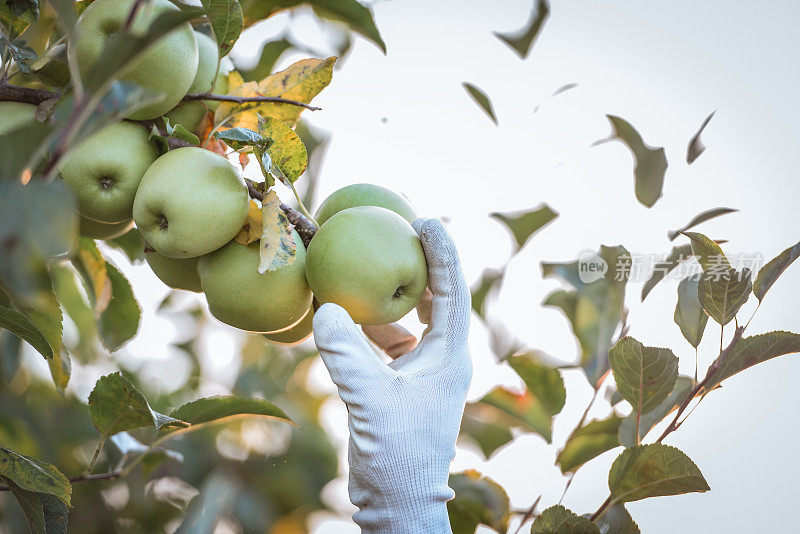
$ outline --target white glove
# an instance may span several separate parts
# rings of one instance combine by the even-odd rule
[[[360,509],[352,517],[364,533],[451,533],[446,503],[455,494],[448,486],[449,465],[455,454],[455,446],[472,372],[467,342],[471,308],[469,290],[463,276],[455,246],[438,219],[419,219],[414,222],[426,256],[433,299],[429,331],[415,348],[386,365],[344,309],[330,302],[321,306],[314,316],[314,334],[316,345],[349,413],[350,500]]]

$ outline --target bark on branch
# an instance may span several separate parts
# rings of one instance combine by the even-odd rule
[[[301,213],[294,209],[284,203],[280,203],[280,207],[284,212],[292,225],[294,226],[301,238],[306,249],[317,230],[316,225]],[[245,179],[250,197],[263,202],[265,195],[259,184],[249,179]]]

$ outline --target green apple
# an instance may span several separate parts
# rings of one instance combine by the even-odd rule
[[[118,223],[104,223],[87,218],[83,216],[79,216],[79,231],[80,235],[94,239],[110,239],[121,236],[129,231],[133,225],[133,221],[129,219]]]
[[[258,332],[274,332],[292,326],[299,321],[311,306],[312,295],[305,278],[305,267],[306,253],[299,235],[293,230],[293,235],[296,245],[296,254],[294,262],[275,271],[268,271],[263,274],[258,273],[260,255],[258,242],[248,246],[232,241],[220,249],[200,258],[198,262],[198,270],[203,290],[206,295],[211,313],[222,322],[243,330]]]
[[[104,128],[84,141],[68,152],[60,164],[59,169],[64,181],[75,193],[80,213],[84,216],[104,223],[116,223],[131,220],[133,201],[142,178],[149,166],[155,161],[158,154],[156,148],[148,139],[148,133],[141,125],[123,121]]]
[[[201,292],[202,289],[197,269],[198,258],[170,258],[162,255],[157,252],[145,252],[145,259],[156,276],[169,287],[176,289],[180,289],[195,292]]]
[[[127,82],[131,82],[164,97],[161,101],[150,104],[131,114],[128,118],[135,120],[144,120],[157,118],[176,106],[188,91],[194,79],[198,66],[198,51],[197,40],[191,26],[187,21],[148,47],[120,79]],[[83,12],[76,23],[77,38],[69,42],[70,53],[75,55],[81,75],[85,78],[105,52],[105,48],[111,37],[123,28],[136,0],[95,0]],[[143,33],[155,19],[166,12],[179,10],[170,0],[151,0],[140,5],[132,27],[133,33]]]
[[[320,206],[315,215],[317,222],[321,225],[336,213],[349,208],[360,206],[376,206],[388,209],[396,213],[412,224],[417,217],[411,204],[404,196],[383,187],[371,184],[360,183],[350,185],[340,189],[331,194]]]
[[[133,208],[133,218],[146,241],[157,251],[166,256],[176,258],[189,258],[203,255],[222,247],[236,235],[245,223],[249,209],[249,197],[246,185],[237,168],[222,156],[198,147],[185,147],[172,150],[161,156],[147,169],[135,197]]]
[[[211,89],[217,72],[218,56],[218,47],[216,41],[204,33],[195,32],[199,51],[199,57],[198,68],[193,82],[188,91],[190,93],[205,93]],[[203,101],[188,101],[179,104],[165,115],[172,125],[180,124],[189,131],[196,131],[209,108]]]
[[[396,321],[416,306],[427,286],[427,266],[425,256],[418,236],[410,224],[396,213],[382,207],[362,206],[343,210],[335,214],[321,226],[309,244],[306,265],[307,278],[312,291],[320,303],[333,302],[343,307],[356,323],[368,325],[386,324]]]
[[[4,135],[23,126],[30,124],[36,121],[35,114],[37,107],[30,104],[15,102],[5,102],[0,102],[0,135]]]
[[[268,333],[262,334],[266,339],[273,343],[288,346],[294,346],[306,340],[312,334],[313,328],[313,320],[314,312],[312,306],[299,322],[287,329],[272,333]]]

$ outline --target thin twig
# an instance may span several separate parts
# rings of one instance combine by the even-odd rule
[[[539,503],[543,495],[539,495],[527,511],[524,514],[519,525],[513,534],[519,534],[525,522],[529,520],[533,516],[536,507]]]
[[[321,110],[322,108],[317,107],[298,101],[277,97],[258,96],[250,97],[246,97],[227,95],[222,95],[207,93],[189,93],[184,96],[183,101],[206,100],[237,103],[241,104],[248,103],[279,103],[297,106],[313,111]]]
[[[61,95],[55,92],[30,88],[15,85],[7,83],[0,83],[0,101],[8,101],[26,103],[36,105],[53,98],[59,98]]]

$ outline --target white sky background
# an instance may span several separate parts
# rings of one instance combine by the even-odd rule
[[[698,228],[716,239],[730,239],[726,252],[760,253],[768,260],[800,238],[796,209],[800,188],[797,176],[800,70],[794,52],[800,48],[800,7],[789,0],[759,3],[717,0],[671,2],[555,0],[550,19],[525,62],[490,33],[520,29],[528,18],[532,1],[391,1],[375,5],[376,21],[389,49],[387,57],[362,38],[316,103],[325,109],[304,116],[333,135],[321,173],[320,198],[349,183],[367,181],[402,191],[410,197],[421,216],[447,217],[470,284],[486,266],[501,266],[512,252],[509,234],[487,213],[531,208],[545,201],[561,214],[512,259],[494,316],[526,343],[565,361],[574,361],[578,348],[561,312],[539,306],[558,282],[541,279],[539,261],[571,261],[583,250],[621,243],[633,253],[662,255],[672,247],[665,234],[707,208],[726,206],[742,209]],[[713,489],[710,493],[658,498],[629,504],[629,510],[645,534],[766,531],[779,528],[794,518],[800,472],[795,450],[800,359],[789,355],[748,370],[705,399],[684,426],[667,439],[694,459]],[[486,462],[474,446],[460,448],[452,470],[475,468],[504,485],[515,508],[526,508],[542,493],[541,509],[557,502],[565,481],[552,461],[589,400],[591,389],[576,372],[567,372],[568,403],[554,425],[554,447],[532,434],[518,439]],[[126,268],[144,311],[141,332],[119,357],[142,366],[155,381],[189,371],[184,359],[166,346],[179,334],[153,310],[166,291],[145,266]],[[673,321],[677,279],[660,284],[642,305],[639,301],[642,280],[629,284],[630,333],[646,345],[671,347],[681,359],[681,373],[693,374],[694,353]],[[608,135],[607,112],[627,119],[651,146],[665,146],[669,164],[662,198],[649,210],[634,197],[632,157],[619,142],[590,148],[591,143]],[[800,293],[800,266],[794,264],[772,288],[748,333],[800,329],[793,299]],[[607,469],[622,449],[616,449],[581,468],[563,503],[577,513],[591,512],[608,496]],[[487,346],[485,330],[476,317],[472,326],[471,343],[475,372],[469,400],[475,400],[499,382],[519,387],[521,382],[507,367],[497,365]],[[220,327],[207,337],[205,365],[230,386],[238,370],[231,365],[237,341],[230,328]],[[325,499],[342,510],[345,520],[318,514],[312,521],[314,533],[353,532],[344,476],[325,491]],[[244,61],[258,54],[260,42],[281,32],[291,20],[282,14],[244,35],[233,52]],[[496,128],[464,92],[461,81],[476,83],[492,98],[500,123]],[[709,149],[691,166],[685,165],[686,144],[709,112],[718,110],[702,138]],[[345,408],[336,397],[326,407],[327,424],[344,448],[347,436]],[[310,17],[299,15],[290,22],[297,36],[324,49],[324,36]],[[701,349],[701,365],[709,365],[718,346],[719,327],[710,320]],[[105,370],[76,367],[74,384],[90,383]],[[315,371],[320,387],[333,389],[320,361]],[[579,86],[551,99],[552,91],[571,81]],[[606,417],[609,406],[600,401],[591,416]],[[747,318],[754,307],[751,301],[741,315]],[[283,59],[281,69],[302,56]],[[225,392],[221,385],[207,393]]]

